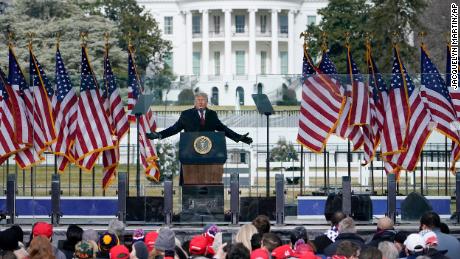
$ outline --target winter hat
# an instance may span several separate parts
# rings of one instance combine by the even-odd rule
[[[88,240],[93,241],[97,243],[99,238],[99,236],[97,232],[93,229],[88,229],[83,231],[82,240]]]
[[[135,242],[132,246],[135,251],[135,254],[138,259],[148,259],[148,256],[149,252],[147,248],[147,247],[144,242]]]
[[[409,251],[414,252],[419,252],[423,251],[426,247],[425,242],[421,235],[419,234],[410,234],[407,238],[404,244]]]
[[[260,248],[251,252],[250,259],[269,259],[269,253],[266,249],[262,248]]]
[[[84,240],[79,242],[75,245],[75,248],[74,257],[79,259],[90,258],[94,258],[94,256],[96,252],[96,250],[92,242],[93,241]]]
[[[112,247],[119,245],[119,241],[118,237],[114,234],[107,232],[104,233],[104,234],[100,236],[98,243],[99,250],[102,252],[109,252]]]
[[[114,234],[118,236],[116,237],[120,237],[123,233],[125,228],[125,224],[117,219],[114,219],[110,221],[108,227],[108,232]]]
[[[194,237],[193,237],[191,241],[190,240],[189,249],[190,255],[214,255],[215,253],[211,246],[209,245],[208,241],[205,236],[199,235]]]
[[[37,222],[33,227],[32,233],[33,231],[33,236],[44,236],[48,238],[51,238],[53,234],[53,227],[51,224],[44,222]]]
[[[158,235],[158,233],[154,231],[153,231],[151,232],[150,232],[145,235],[144,242],[146,245],[149,252],[153,250],[155,246],[155,243],[157,239]]]
[[[7,229],[3,231],[0,231],[0,251],[2,250],[9,251],[13,251],[17,249],[18,249],[18,242],[15,236],[13,236],[14,234],[14,230],[8,229]]]
[[[284,245],[277,247],[271,252],[272,258],[281,259],[285,259],[294,256],[294,252],[291,247],[290,245]]]
[[[142,229],[136,229],[135,231],[134,229],[133,236],[133,241],[143,241],[144,239],[144,230]]]
[[[129,259],[130,255],[128,248],[127,248],[123,245],[119,245],[112,247],[110,250],[110,259]]]
[[[159,231],[158,236],[155,243],[155,248],[158,250],[163,251],[170,250],[174,250],[175,246],[175,235],[173,231],[171,229],[167,228],[161,228]]]

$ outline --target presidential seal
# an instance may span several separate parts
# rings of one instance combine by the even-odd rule
[[[212,143],[211,139],[205,136],[200,136],[196,138],[194,142],[194,150],[198,153],[202,155],[209,153],[212,147]]]

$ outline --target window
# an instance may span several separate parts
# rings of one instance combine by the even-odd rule
[[[166,53],[164,57],[164,66],[172,71],[173,69],[173,56],[171,52],[167,53]]]
[[[217,51],[215,52],[214,53],[214,75],[219,76],[220,74],[220,53],[221,52]]]
[[[285,34],[289,33],[288,32],[288,19],[287,15],[280,15],[279,17],[280,33]]]
[[[244,89],[240,86],[238,86],[236,90],[236,94],[237,100],[239,104],[240,105],[244,105]]]
[[[267,53],[266,51],[262,51],[260,52],[261,62],[261,74],[264,75],[266,74],[267,66]]]
[[[217,87],[213,87],[212,90],[211,100],[211,104],[215,105],[219,105],[219,91]]]
[[[246,164],[246,153],[242,153],[244,152],[240,153],[240,162],[244,164]]]
[[[260,32],[262,33],[266,33],[267,29],[266,31],[267,27],[267,16],[265,15],[261,15],[260,18]]]
[[[219,34],[220,32],[220,16],[215,16],[217,15],[213,16],[214,28],[214,30],[215,34]]]
[[[280,54],[280,73],[283,74],[287,74],[288,72],[288,52],[284,51],[281,51]]]
[[[173,34],[173,17],[171,16],[165,16],[164,19],[164,34],[170,35]]]
[[[245,73],[245,51],[236,51],[236,75],[244,75]]]
[[[236,15],[235,18],[235,32],[238,33],[244,33],[245,31],[245,16],[243,15]]]
[[[308,15],[307,18],[307,26],[311,25],[315,25],[316,23],[316,16],[314,15]]]
[[[201,33],[201,16],[199,15],[193,15],[192,20],[192,31],[194,34],[198,34]]]
[[[193,74],[196,75],[200,75],[200,72],[201,52],[193,52]]]

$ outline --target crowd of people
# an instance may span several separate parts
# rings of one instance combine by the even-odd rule
[[[288,236],[272,232],[269,217],[261,215],[248,224],[241,226],[232,240],[224,240],[222,230],[216,225],[207,225],[201,233],[181,242],[176,236],[173,230],[165,226],[156,231],[146,232],[142,229],[136,229],[128,234],[122,221],[114,220],[109,223],[107,231],[100,233],[92,229],[83,230],[79,225],[69,225],[66,234],[66,239],[58,242],[57,246],[53,245],[53,226],[45,222],[38,222],[33,225],[28,242],[24,243],[24,233],[20,226],[14,225],[0,232],[0,259],[85,259],[92,258],[125,259],[155,259],[159,258],[170,259],[205,258],[228,259],[286,259],[290,258],[309,259],[394,259],[398,258],[417,259],[460,258],[460,241],[448,233],[449,229],[435,212],[427,212],[420,218],[420,231],[416,233],[398,231],[390,218],[385,217],[378,220],[376,231],[368,241],[358,234],[354,220],[341,212],[336,212],[332,217],[330,227],[322,235],[309,239],[307,227],[299,226],[291,230]]]

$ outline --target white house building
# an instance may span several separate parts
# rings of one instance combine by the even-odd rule
[[[208,93],[211,98],[211,104],[218,105],[254,105],[250,95],[259,91],[269,94],[281,89],[283,82],[289,86],[289,82],[284,82],[283,75],[301,74],[303,52],[302,45],[304,40],[299,38],[300,33],[304,31],[308,24],[320,22],[316,10],[327,5],[328,0],[253,0],[249,1],[235,0],[138,0],[139,4],[145,6],[159,23],[162,29],[164,39],[171,41],[173,48],[172,55],[167,61],[175,74],[179,76],[178,81],[191,83],[194,90],[199,90]],[[164,97],[170,100],[176,100],[180,89],[173,89]],[[300,86],[297,91],[300,95]]]

